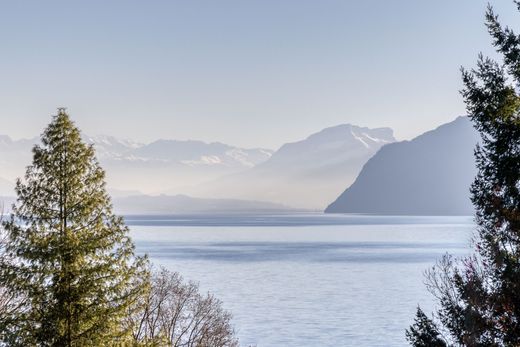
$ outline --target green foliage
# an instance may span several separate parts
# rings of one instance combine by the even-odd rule
[[[445,341],[441,339],[440,334],[437,327],[433,321],[426,316],[422,310],[418,307],[415,320],[413,325],[406,332],[406,336],[411,345],[418,347],[446,347]]]
[[[110,199],[105,189],[104,172],[96,161],[93,148],[83,143],[78,130],[62,108],[42,135],[42,145],[33,149],[33,163],[27,169],[24,181],[18,179],[16,191],[18,197],[11,219],[4,223],[7,235],[5,258],[0,265],[0,282],[7,291],[17,295],[18,308],[3,316],[0,322],[0,339],[10,346],[86,346],[114,345],[125,340],[128,334],[121,323],[126,314],[133,309],[136,302],[148,285],[147,259],[134,256],[134,247],[122,219],[113,215]]]
[[[475,243],[476,255],[463,260],[456,266],[449,257],[442,260],[430,274],[429,287],[439,300],[440,308],[437,313],[439,321],[449,334],[453,345],[468,346],[520,346],[520,115],[520,98],[517,91],[520,86],[520,38],[511,29],[502,27],[490,6],[486,15],[487,26],[498,52],[503,56],[503,65],[480,55],[476,69],[462,72],[464,85],[462,93],[466,103],[469,115],[483,139],[475,152],[478,173],[471,188],[472,200],[476,209],[477,233]],[[411,341],[414,346],[421,346]]]

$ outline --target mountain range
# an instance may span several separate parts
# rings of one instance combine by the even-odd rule
[[[124,151],[100,156],[100,161],[107,173],[107,183],[111,188],[121,190],[136,190],[147,193],[163,193],[169,191],[179,193],[181,187],[196,185],[212,180],[224,175],[236,173],[250,168],[268,159],[273,151],[266,149],[247,149],[220,143],[207,143],[200,141],[159,140],[149,144],[128,148]],[[92,142],[97,149],[99,142],[93,137]]]
[[[95,146],[97,156],[107,175],[107,185],[112,191],[121,193],[127,191],[130,196],[140,192],[151,193],[158,193],[190,185],[194,185],[209,181],[221,176],[238,172],[248,169],[270,158],[273,151],[266,149],[246,149],[219,143],[207,143],[200,141],[190,141],[158,140],[149,144],[144,144],[128,140],[123,140],[108,136],[93,136],[83,135],[84,141]],[[13,140],[4,134],[0,139],[0,195],[12,195],[12,186],[17,177],[22,177],[26,166],[32,162],[32,147],[39,142],[38,138],[18,140]]]
[[[207,199],[195,198],[183,195],[168,196],[168,195],[151,196],[145,195],[134,195],[136,196],[117,197],[113,198],[114,209],[116,213],[124,215],[152,215],[156,214],[160,215],[177,214],[192,214],[235,213],[264,213],[295,212],[295,210],[283,205],[267,202],[251,201],[231,199]]]
[[[393,131],[389,128],[379,128],[373,129],[346,124],[327,128],[300,141],[285,144],[279,149],[267,160],[243,172],[231,175],[224,176],[208,183],[182,191],[189,195],[217,198],[228,198],[269,201],[299,208],[313,209],[322,211],[343,189],[354,181],[362,167],[383,145],[394,142]]]
[[[384,146],[366,163],[354,183],[345,190],[324,212],[330,213],[357,213],[411,215],[472,215],[473,211],[469,189],[476,172],[473,152],[479,140],[479,136],[468,117],[459,117],[454,121],[427,132],[409,141],[398,142]]]
[[[107,186],[113,198],[116,210],[125,213],[193,213],[208,211],[250,211],[256,209],[266,211],[287,211],[293,208],[322,211],[326,207],[326,213],[354,213],[428,215],[473,214],[469,196],[469,187],[476,172],[473,151],[479,137],[467,117],[459,117],[454,121],[421,135],[410,141],[395,142],[391,128],[366,128],[348,124],[327,128],[299,141],[285,144],[275,151],[261,148],[248,149],[216,142],[159,140],[147,144],[105,136],[84,136],[84,140],[95,147],[98,159],[107,173]],[[0,196],[13,196],[15,178],[23,176],[25,167],[32,162],[32,147],[39,142],[38,138],[23,140],[13,140],[5,135],[0,137]]]
[[[364,163],[382,146],[395,141],[392,130],[388,128],[371,129],[346,124],[325,129],[297,142],[285,144],[276,151],[261,148],[247,149],[216,142],[208,143],[197,141],[158,140],[147,144],[105,136],[83,136],[84,140],[95,147],[97,156],[106,172],[107,186],[113,195],[119,197],[142,194],[155,195],[166,194],[172,196],[182,194],[205,199],[227,199],[261,201],[300,208],[321,210],[355,179]],[[38,138],[15,141],[3,135],[0,139],[1,177],[12,182],[23,175],[25,166],[31,162],[31,148],[38,143]],[[0,183],[0,195],[12,195],[11,183]]]

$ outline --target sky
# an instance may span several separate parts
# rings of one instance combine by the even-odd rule
[[[146,142],[162,139],[218,141],[238,146],[276,148],[286,142],[299,140],[326,127],[347,123],[371,127],[392,127],[398,139],[409,139],[466,113],[461,95],[460,66],[473,67],[479,52],[493,56],[491,41],[483,22],[487,1],[475,0],[312,0],[151,0],[27,1],[0,1],[0,132],[16,139],[39,135],[59,106],[65,106],[82,131],[90,135],[104,134]],[[490,0],[504,23],[514,27],[520,16],[511,0]]]

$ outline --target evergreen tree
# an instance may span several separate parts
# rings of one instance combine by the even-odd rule
[[[122,218],[113,215],[110,199],[105,189],[104,173],[96,160],[93,147],[82,142],[79,131],[62,108],[42,135],[42,145],[33,148],[33,163],[27,169],[24,181],[18,180],[16,187],[17,201],[13,207],[13,215],[4,225],[7,235],[6,256],[0,267],[0,283],[11,293],[16,293],[20,306],[0,321],[0,337],[4,343],[13,346],[88,346],[113,345],[122,343],[128,332],[123,329],[122,319],[134,306],[147,285],[146,258],[134,257],[134,247]]]
[[[520,85],[520,38],[511,29],[502,27],[492,8],[488,7],[486,15],[487,26],[498,52],[503,56],[503,63],[498,63],[488,58],[479,57],[477,69],[469,71],[463,70],[464,89],[462,93],[470,116],[483,140],[475,151],[478,173],[471,189],[472,199],[476,209],[477,234],[475,240],[476,254],[462,261],[457,267],[448,256],[432,270],[429,277],[429,286],[439,300],[440,307],[435,316],[449,334],[452,345],[459,346],[520,346],[520,125],[520,98],[518,92]],[[410,331],[418,331],[422,322],[416,323]],[[413,345],[420,346],[415,340],[411,340]],[[437,332],[436,327],[429,325]],[[520,11],[520,1],[517,5]]]
[[[423,311],[418,307],[414,324],[406,333],[407,340],[414,346],[419,347],[446,347],[445,341],[441,338],[437,327],[435,323],[425,315]]]

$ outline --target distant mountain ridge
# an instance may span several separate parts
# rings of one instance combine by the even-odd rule
[[[308,160],[310,159],[319,159],[321,166],[324,162],[328,164],[336,163],[359,156],[364,156],[366,150],[371,151],[379,149],[381,145],[387,144],[395,141],[392,129],[388,128],[378,128],[374,129],[364,128],[348,124],[344,124],[333,127],[326,128],[319,132],[311,135],[303,140],[296,142],[284,144],[279,150],[275,152],[270,160],[262,164],[263,167],[276,165],[280,163],[284,165],[289,162],[303,164],[307,166],[316,166]]]
[[[220,143],[208,143],[197,141],[158,140],[149,144],[145,144],[129,140],[120,139],[110,136],[94,136],[82,135],[86,143],[94,145],[96,154],[107,174],[107,180],[108,186],[117,191],[139,191],[150,192],[163,191],[171,187],[199,184],[227,174],[239,172],[247,169],[269,159],[273,151],[266,149],[247,149]],[[32,147],[39,142],[39,138],[17,140],[13,140],[8,136],[0,134],[0,165],[2,178],[13,181],[18,177],[22,177],[26,166],[32,162]]]
[[[300,141],[285,144],[267,160],[241,173],[226,176],[182,192],[192,196],[270,201],[300,208],[323,210],[328,203],[347,185],[353,182],[364,164],[381,146],[395,141],[392,130],[388,128],[379,128],[373,129],[347,124],[327,128]]]
[[[156,196],[138,195],[133,196],[113,198],[114,209],[116,213],[125,215],[146,214],[158,215],[177,214],[206,213],[216,214],[221,213],[261,213],[289,212],[296,210],[283,205],[266,202],[229,199],[205,199],[195,198],[184,195],[177,195],[173,196],[163,195]]]
[[[241,167],[251,167],[269,158],[273,151],[265,149],[248,149],[240,148],[217,142],[209,143],[191,140],[186,141],[170,140],[159,140],[137,148],[130,153],[136,157],[145,158],[152,160],[157,160],[177,162],[192,166],[201,165],[224,165],[230,167],[236,166]]]
[[[442,125],[436,129],[425,133],[409,141],[398,142],[384,146],[366,163],[356,180],[331,204],[326,208],[325,213],[361,213],[411,215],[473,215],[473,209],[470,199],[470,186],[476,173],[476,169],[473,151],[479,140],[479,135],[467,117],[460,117],[452,122]]]
[[[467,117],[461,117],[409,141],[395,142],[391,128],[369,128],[346,124],[324,129],[300,141],[285,144],[276,151],[258,148],[246,149],[217,142],[158,140],[147,144],[105,136],[83,136],[86,142],[94,145],[98,157],[107,174],[108,187],[117,205],[130,209],[137,206],[151,213],[182,213],[219,210],[228,211],[233,208],[243,211],[254,207],[268,211],[287,210],[289,206],[307,210],[324,210],[328,213],[348,213],[449,215],[473,213],[469,195],[469,187],[476,172],[473,156],[474,145],[480,140]],[[13,140],[8,136],[0,135],[0,196],[13,196],[15,178],[23,176],[26,166],[32,162],[32,148],[40,139]],[[141,202],[147,202],[158,206],[144,206]]]
[[[243,171],[270,158],[272,151],[265,149],[247,149],[220,143],[209,143],[198,141],[157,140],[152,143],[133,147],[116,155],[100,157],[101,163],[107,172],[107,181],[109,186],[121,190],[137,190],[147,193],[164,193],[169,189],[174,189],[177,194],[179,188],[188,185],[195,185],[215,179],[223,175],[231,174]]]

